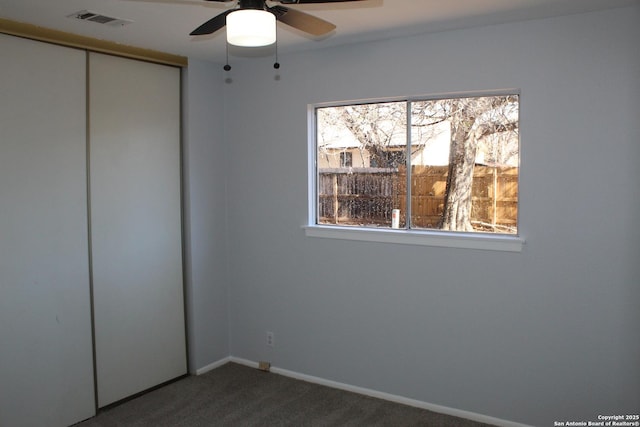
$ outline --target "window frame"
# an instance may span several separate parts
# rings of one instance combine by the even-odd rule
[[[307,237],[314,237],[345,240],[457,248],[515,252],[521,252],[525,243],[521,230],[521,201],[518,195],[518,210],[517,215],[518,233],[514,235],[497,233],[468,232],[406,228],[398,229],[371,227],[343,226],[328,224],[318,224],[317,141],[317,125],[316,110],[319,108],[391,102],[406,102],[409,106],[414,102],[459,98],[515,95],[519,96],[519,112],[521,111],[522,95],[520,89],[503,89],[497,90],[432,94],[428,95],[352,100],[336,102],[324,102],[307,105],[308,133],[308,213],[307,224],[303,226]],[[521,160],[522,143],[520,129],[519,134],[518,174],[519,188],[521,184]],[[409,107],[407,111],[408,118],[407,135],[411,138],[411,112]],[[522,123],[521,113],[518,121]]]

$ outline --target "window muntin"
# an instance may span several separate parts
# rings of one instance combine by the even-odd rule
[[[316,108],[316,175],[315,224],[320,225],[335,225],[347,227],[391,228],[392,209],[400,209],[400,229],[437,230],[517,234],[519,153],[519,94],[508,94],[359,104]],[[352,164],[346,165],[347,152]]]

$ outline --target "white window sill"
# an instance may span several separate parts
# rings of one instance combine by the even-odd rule
[[[442,247],[476,249],[513,252],[521,252],[525,242],[523,237],[495,234],[430,231],[405,230],[379,228],[359,228],[319,225],[309,225],[303,227],[307,237],[314,237],[361,241],[431,246]]]

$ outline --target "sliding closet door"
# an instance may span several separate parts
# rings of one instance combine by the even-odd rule
[[[95,412],[92,353],[88,244],[86,171],[85,52],[12,37],[0,34],[0,426],[67,426],[92,416]]]
[[[99,54],[90,54],[89,68],[90,88],[90,185],[91,229],[98,406],[102,407],[186,373],[186,355],[182,271],[180,171],[180,71],[176,68]]]

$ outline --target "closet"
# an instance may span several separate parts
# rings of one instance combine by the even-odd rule
[[[0,34],[0,241],[0,426],[67,426],[93,416],[99,408],[187,373],[183,293],[180,170],[180,72],[179,68],[58,46]]]

